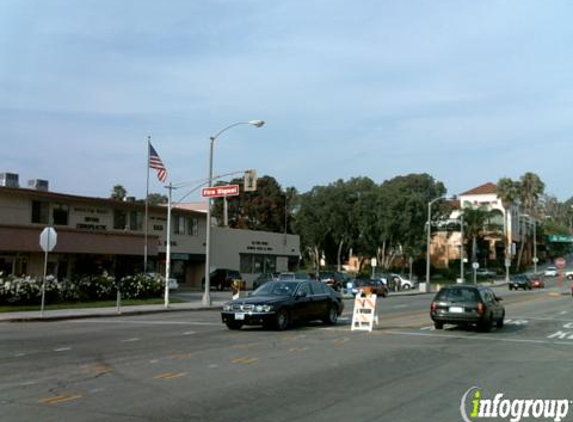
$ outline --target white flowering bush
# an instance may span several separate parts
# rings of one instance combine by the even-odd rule
[[[52,276],[46,276],[45,297],[47,303],[76,302],[84,302],[116,299],[118,285],[113,277],[106,274],[97,276],[84,276],[75,280],[64,279],[59,280]],[[32,277],[28,276],[18,277],[11,275],[7,276],[0,274],[0,305],[29,305],[40,304],[41,298],[43,281],[41,277]],[[164,287],[164,279],[158,275],[137,274],[124,277],[120,281],[119,286],[123,298],[130,299],[140,299],[156,297],[160,297]]]
[[[127,299],[159,297],[164,287],[164,278],[157,274],[137,274],[132,276],[127,276],[121,279],[121,286],[120,286],[122,297]]]

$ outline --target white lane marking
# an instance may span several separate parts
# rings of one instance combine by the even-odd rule
[[[184,332],[183,335],[189,335],[196,334],[196,332],[194,331],[186,331],[188,332]]]
[[[133,342],[139,341],[141,339],[137,338],[131,338],[129,339],[121,340],[122,343]]]
[[[154,364],[159,362],[159,360],[158,359],[154,359],[149,362],[152,364]]]
[[[513,339],[492,337],[480,336],[470,336],[458,335],[442,334],[432,333],[412,332],[388,331],[387,330],[387,334],[403,335],[408,336],[431,337],[451,338],[464,339],[475,340],[480,341],[484,340],[506,342],[521,343],[544,344],[557,344],[562,345],[573,346],[573,341],[569,342],[560,342],[543,340],[521,339]]]
[[[154,325],[186,325],[209,326],[221,326],[222,323],[197,322],[177,321],[143,321],[121,320],[73,320],[69,322],[78,323],[85,323],[83,324],[92,323],[115,324],[121,323],[124,324],[131,324]]]
[[[404,304],[400,304],[402,305],[396,305],[391,308],[393,309],[400,309],[408,307],[408,305]]]
[[[565,323],[569,322],[573,322],[573,320],[569,319],[555,319],[551,317],[530,317],[516,316],[515,315],[514,320],[520,319],[527,320],[539,321],[560,322],[565,322]]]
[[[70,351],[71,349],[71,347],[63,347],[59,348],[52,350],[55,352],[59,352]]]
[[[18,353],[13,356],[15,357],[21,357],[26,356],[25,353]]]
[[[562,311],[561,310],[560,315],[564,315],[568,313],[568,311]]]
[[[433,330],[435,328],[432,326],[428,326],[420,328],[420,330],[425,331],[429,330]]]

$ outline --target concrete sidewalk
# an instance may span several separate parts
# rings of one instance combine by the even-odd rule
[[[181,303],[172,303],[167,308],[162,304],[125,306],[115,307],[91,308],[79,308],[52,310],[45,310],[42,318],[40,310],[34,311],[10,312],[0,312],[0,322],[17,322],[50,321],[72,319],[107,317],[113,317],[131,315],[138,315],[163,312],[192,311],[209,310],[220,310],[226,301],[224,300],[212,300],[211,306],[204,306],[201,300]]]

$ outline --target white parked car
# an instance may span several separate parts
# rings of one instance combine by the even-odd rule
[[[413,288],[414,287],[414,283],[412,281],[405,278],[397,274],[392,274],[395,284],[397,290],[409,290]]]
[[[549,266],[545,269],[544,276],[549,277],[557,277],[558,275],[558,271],[557,267],[553,266]]]
[[[171,278],[168,281],[168,288],[171,290],[175,290],[179,288],[179,285],[177,279]]]

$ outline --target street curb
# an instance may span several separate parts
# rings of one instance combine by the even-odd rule
[[[120,311],[119,313],[97,313],[83,314],[55,315],[40,317],[42,316],[21,316],[3,319],[0,317],[0,323],[5,322],[53,322],[67,320],[106,318],[115,318],[125,316],[133,316],[151,314],[173,312],[192,312],[214,310],[222,310],[222,306],[217,306],[193,308],[175,308],[159,309],[137,310]]]

